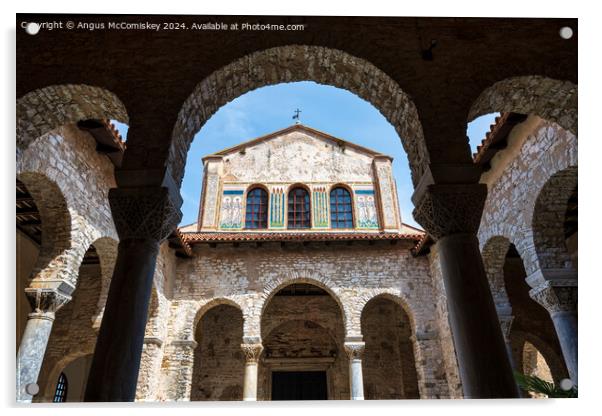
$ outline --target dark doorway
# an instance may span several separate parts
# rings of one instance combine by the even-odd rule
[[[326,371],[310,371],[288,372],[272,372],[272,400],[327,400],[327,392]]]

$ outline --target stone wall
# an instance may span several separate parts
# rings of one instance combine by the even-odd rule
[[[78,129],[75,125],[65,125],[38,138],[19,154],[16,168],[17,176],[27,187],[40,211],[42,222],[42,244],[39,258],[31,276],[37,280],[56,279],[63,280],[75,287],[77,279],[77,271],[85,252],[94,241],[104,237],[118,240],[108,201],[108,190],[115,186],[114,167],[107,156],[101,154],[96,151],[96,142],[91,135]]]
[[[481,182],[488,185],[488,194],[478,234],[482,249],[493,237],[504,237],[515,245],[524,262],[528,277],[542,268],[541,260],[546,258],[546,254],[539,250],[542,246],[534,235],[534,225],[539,221],[546,221],[545,226],[541,227],[543,234],[547,232],[556,235],[559,221],[562,222],[554,212],[552,216],[536,209],[539,197],[546,186],[560,173],[566,176],[563,172],[572,172],[569,176],[574,188],[576,184],[577,150],[577,137],[553,123],[532,115],[527,120],[513,129],[508,138],[508,147],[492,158],[492,169],[482,175]],[[563,267],[572,268],[568,251],[563,240],[560,247],[555,247],[556,251],[564,249],[569,260]],[[487,267],[488,258],[483,257]],[[566,189],[572,188],[569,183]]]
[[[425,257],[414,257],[410,254],[411,242],[403,242],[393,245],[388,242],[378,242],[374,244],[318,243],[305,244],[297,243],[265,243],[259,247],[255,245],[220,245],[213,247],[198,245],[194,247],[194,259],[178,259],[167,321],[167,333],[160,348],[163,355],[161,374],[155,374],[152,378],[160,378],[158,391],[155,396],[160,400],[190,400],[194,363],[198,340],[195,335],[204,315],[220,304],[234,306],[242,312],[243,340],[262,339],[266,342],[265,327],[269,325],[270,305],[283,302],[273,294],[291,283],[311,283],[326,291],[340,315],[338,327],[339,335],[333,336],[334,342],[340,344],[343,338],[362,337],[361,317],[366,303],[377,296],[394,301],[408,315],[404,324],[411,333],[411,342],[399,346],[407,356],[411,348],[416,363],[415,374],[417,388],[421,398],[452,397],[451,387],[458,383],[449,381],[441,359],[443,353],[436,307],[438,295],[434,288],[429,269],[429,260]],[[346,373],[348,364],[339,344],[340,372],[338,378],[342,381],[336,398],[348,398]],[[332,329],[332,323],[321,322],[320,326]],[[328,309],[318,308],[314,314],[319,315]],[[291,311],[296,307],[291,303],[284,310]],[[266,397],[260,382],[260,398]],[[260,361],[259,369],[261,377],[265,375]],[[417,395],[416,390],[405,395]]]

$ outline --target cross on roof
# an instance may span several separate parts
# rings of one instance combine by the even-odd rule
[[[295,121],[296,119],[296,124],[300,124],[300,116],[301,110],[299,110],[298,108],[294,111],[295,115],[292,117]]]

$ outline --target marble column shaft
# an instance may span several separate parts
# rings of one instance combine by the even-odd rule
[[[362,359],[365,349],[365,342],[344,342],[344,348],[349,358],[349,368],[350,390],[350,400],[364,400],[363,374],[362,371]]]

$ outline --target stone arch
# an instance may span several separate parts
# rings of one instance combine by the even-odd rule
[[[73,270],[64,266],[71,263],[69,254],[73,249],[75,237],[72,213],[65,196],[58,184],[50,179],[45,174],[34,172],[19,172],[17,177],[25,186],[33,198],[40,214],[42,233],[40,252],[36,265],[33,270],[30,279],[65,278],[67,274],[76,274],[77,267]],[[72,275],[67,280],[75,280]]]
[[[524,347],[524,343],[528,341],[530,343],[539,351],[544,358],[551,371],[552,377],[555,383],[556,383],[565,378],[569,378],[568,372],[564,363],[564,359],[545,341],[533,333],[512,329],[510,333],[509,337],[513,347],[518,347],[518,349],[515,353],[515,359],[520,370],[522,373],[522,357],[517,356],[516,352],[522,353]]]
[[[362,336],[365,343],[365,352],[363,357],[364,367],[364,383],[366,399],[416,399],[421,397],[421,391],[425,390],[421,384],[422,369],[417,366],[417,360],[420,356],[420,348],[417,344],[417,336],[414,321],[408,311],[407,305],[401,297],[390,293],[382,293],[372,297],[364,304],[361,314],[361,326]]]
[[[264,290],[259,299],[256,311],[251,318],[258,324],[253,327],[258,329],[258,336],[261,332],[261,319],[270,300],[283,288],[292,284],[299,283],[305,283],[313,285],[325,290],[338,305],[345,325],[345,333],[348,333],[348,328],[347,318],[349,315],[349,309],[341,299],[341,294],[334,283],[329,279],[322,276],[314,278],[309,278],[296,275],[288,278],[281,278],[269,283],[265,285]]]
[[[497,82],[483,91],[473,104],[469,112],[467,121],[469,122],[482,115],[497,112],[512,112],[524,114],[534,114],[544,119],[555,122],[563,128],[576,135],[578,122],[577,103],[577,86],[569,81],[557,80],[536,75],[507,78]]]
[[[17,125],[17,152],[23,151],[36,139],[62,125],[89,119],[103,119],[116,120],[126,124],[130,122],[125,106],[115,94],[103,88],[82,84],[65,84],[63,85],[54,85],[31,91],[17,100],[16,109]]]
[[[222,298],[210,303],[198,312],[199,321],[194,330],[193,335],[196,345],[192,358],[192,377],[190,385],[190,401],[211,400],[241,400],[243,392],[243,379],[245,363],[244,355],[241,346],[243,342],[243,318],[242,310],[235,302]]]
[[[361,291],[363,292],[353,299],[354,304],[352,324],[354,328],[358,328],[360,332],[353,335],[356,336],[361,335],[361,318],[366,306],[370,301],[381,298],[389,300],[399,305],[407,315],[410,321],[410,325],[413,335],[415,335],[418,327],[417,326],[416,317],[410,305],[398,290],[386,288]]]
[[[570,197],[577,185],[577,166],[571,166],[552,175],[543,186],[536,199],[532,217],[533,247],[537,256],[537,262],[540,269],[575,269],[572,260],[565,243],[564,226],[565,215]]]
[[[496,307],[503,306],[510,306],[508,296],[506,292],[504,278],[504,266],[506,258],[511,242],[508,237],[498,235],[492,237],[486,241],[482,248],[482,256],[483,262]]]
[[[208,311],[217,306],[222,305],[226,305],[231,306],[239,310],[243,315],[243,325],[244,327],[245,316],[243,307],[235,300],[231,298],[225,297],[220,297],[218,298],[213,298],[201,304],[196,313],[193,320],[192,325],[192,336],[194,337],[196,333],[198,324],[203,317]]]
[[[312,81],[345,89],[374,105],[393,126],[399,135],[403,146],[408,156],[413,181],[416,185],[430,160],[416,106],[411,99],[392,78],[371,63],[340,50],[317,46],[299,45],[287,45],[255,52],[245,56],[216,71],[200,82],[183,104],[173,131],[168,163],[177,183],[181,184],[187,152],[194,136],[206,122],[219,108],[242,94],[261,87],[275,84],[302,81]]]
[[[90,355],[93,352],[77,351],[76,352],[72,352],[66,355],[55,363],[51,370],[48,372],[48,376],[42,391],[36,397],[35,402],[51,402],[53,398],[57,380],[61,372],[77,359]]]

